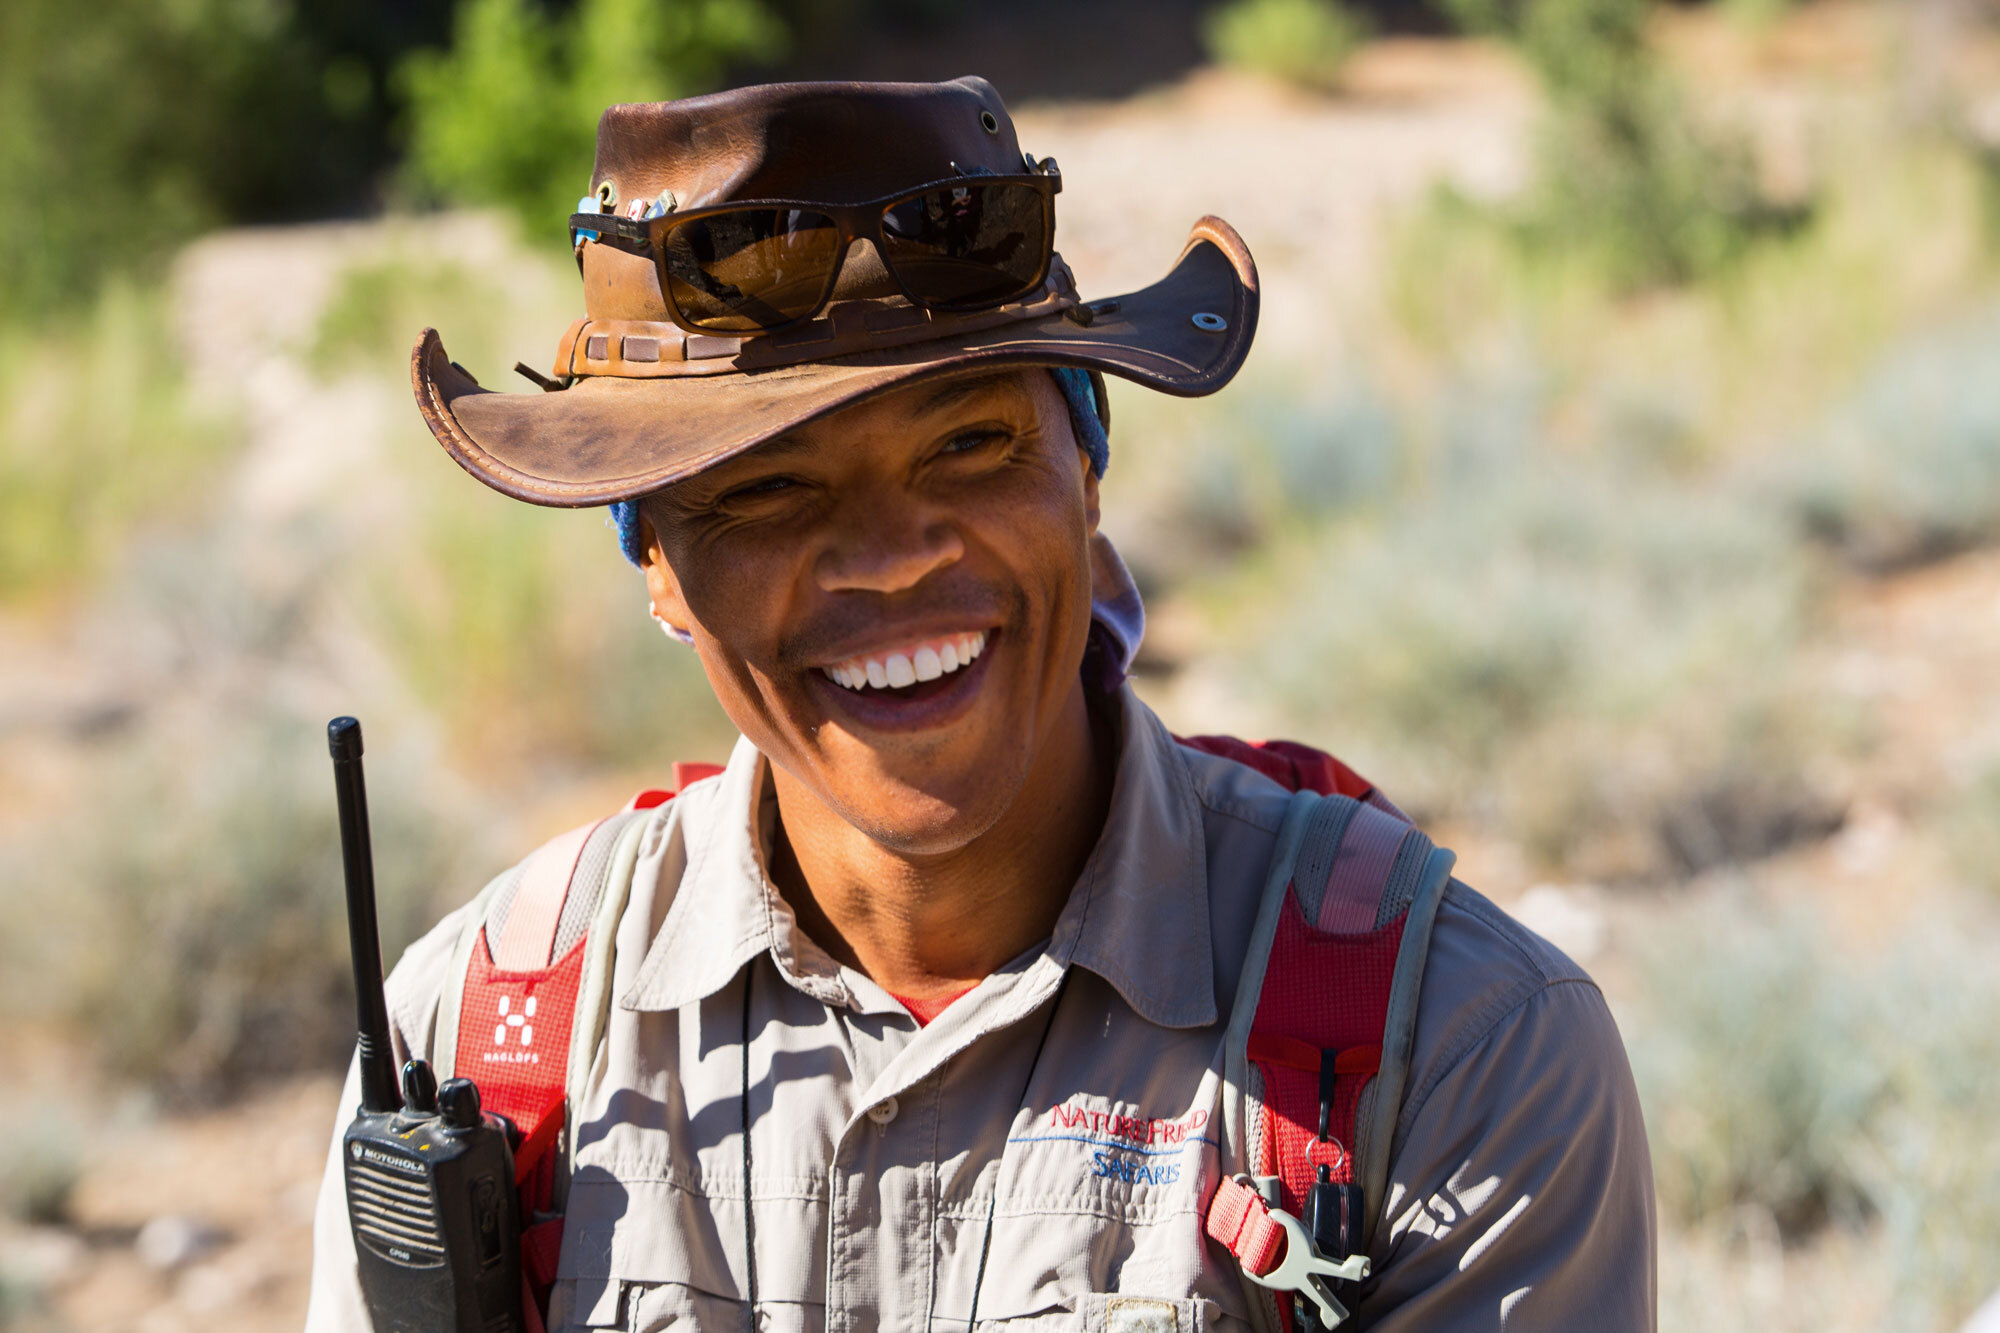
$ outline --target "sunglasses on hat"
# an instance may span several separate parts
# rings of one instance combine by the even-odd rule
[[[960,175],[872,201],[850,204],[783,200],[733,201],[643,218],[581,212],[570,216],[571,240],[606,240],[647,247],[654,259],[670,316],[688,332],[742,336],[777,333],[815,318],[831,300],[844,254],[856,239],[871,241],[889,275],[912,304],[929,310],[964,311],[999,306],[1031,294],[1045,282],[1053,253],[1053,197],[1062,187],[1054,160],[1031,161],[1031,171],[1020,175]]]

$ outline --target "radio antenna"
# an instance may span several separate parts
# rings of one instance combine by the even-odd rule
[[[341,716],[328,723],[328,741],[333,763],[345,881],[346,903],[358,1017],[357,1048],[362,1110],[379,1113],[396,1110],[400,1106],[384,989],[365,785],[362,764],[362,736],[358,719]]]

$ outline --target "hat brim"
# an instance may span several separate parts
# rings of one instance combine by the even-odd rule
[[[485,390],[449,359],[435,330],[423,330],[412,353],[412,385],[426,423],[452,457],[480,481],[519,500],[555,507],[599,506],[651,493],[800,425],[892,387],[987,367],[1061,365],[1100,370],[1170,394],[1196,396],[1214,392],[1231,379],[1249,351],[1258,313],[1257,274],[1249,252],[1229,224],[1210,216],[1197,222],[1177,263],[1163,280],[1135,293],[1091,304],[1102,311],[1086,326],[1061,314],[834,360],[739,373],[652,379],[584,377],[559,392],[502,393]]]

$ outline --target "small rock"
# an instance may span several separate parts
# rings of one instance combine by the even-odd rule
[[[141,1261],[154,1270],[162,1272],[174,1271],[198,1260],[213,1250],[222,1240],[222,1234],[213,1227],[196,1219],[177,1215],[163,1215],[150,1220],[142,1226],[135,1240],[135,1250]]]

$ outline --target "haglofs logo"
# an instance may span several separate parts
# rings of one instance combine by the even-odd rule
[[[505,1046],[511,1028],[519,1031],[519,1044],[523,1047],[533,1046],[534,1028],[531,1021],[535,1015],[537,1006],[536,998],[531,995],[526,997],[520,1010],[510,1010],[510,997],[504,994],[499,997],[497,1015],[499,1020],[494,1028],[493,1045]]]

